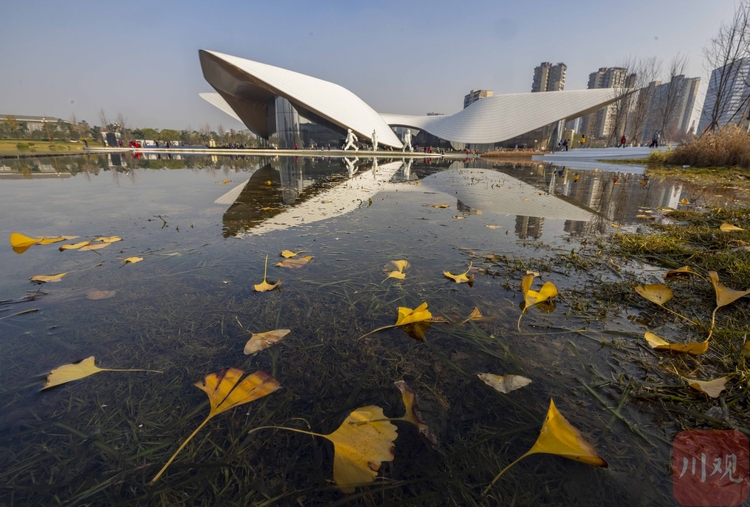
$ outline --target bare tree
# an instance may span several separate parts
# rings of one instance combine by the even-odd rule
[[[618,67],[624,70],[614,75],[618,78],[612,85],[611,97],[617,100],[604,109],[604,122],[610,122],[610,126],[607,138],[607,145],[611,145],[617,142],[626,131],[629,115],[632,109],[633,101],[633,90],[635,86],[637,78],[635,71],[637,66],[637,61],[633,58],[629,57]]]
[[[677,111],[680,100],[684,97],[685,89],[684,74],[688,64],[688,57],[677,54],[671,61],[668,68],[666,77],[668,81],[663,87],[659,99],[658,107],[659,119],[659,129],[665,140],[673,138],[676,133],[677,127]]]
[[[220,140],[224,141],[225,136],[226,132],[222,124],[219,124],[217,128],[217,133],[220,139]]]
[[[706,69],[710,74],[709,85],[709,95],[706,99],[709,107],[704,109],[708,122],[701,135],[707,132],[714,132],[733,121],[747,110],[750,99],[750,94],[745,94],[738,100],[733,92],[735,83],[738,79],[748,82],[747,66],[743,65],[743,59],[750,56],[750,0],[742,0],[735,9],[733,17],[728,23],[723,23],[717,34],[704,49]]]
[[[654,89],[657,84],[656,80],[661,71],[662,62],[655,57],[639,59],[636,63],[634,72],[636,76],[634,87],[638,90],[632,98],[632,108],[629,115],[628,122],[628,136],[634,144],[638,145],[643,138],[643,131],[649,112],[651,101],[654,93]]]
[[[101,108],[98,115],[102,131],[106,131],[108,123],[105,111],[103,108]]]
[[[206,123],[200,127],[200,133],[202,138],[204,142],[206,142],[210,141],[211,137],[211,127],[209,123],[208,122]]]

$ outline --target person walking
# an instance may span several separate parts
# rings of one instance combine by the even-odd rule
[[[580,148],[584,148],[585,146],[586,140],[585,135],[582,135],[579,142],[580,144]]]
[[[620,147],[623,148],[626,146],[627,140],[625,135],[623,134],[620,140]]]

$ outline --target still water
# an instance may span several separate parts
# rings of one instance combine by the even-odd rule
[[[668,446],[679,428],[657,424],[658,413],[632,403],[613,414],[623,391],[613,378],[628,372],[634,354],[647,357],[637,339],[644,329],[625,312],[602,323],[582,314],[567,290],[602,275],[559,264],[540,275],[562,289],[555,306],[529,310],[517,328],[522,303],[521,280],[527,268],[545,267],[545,259],[573,251],[596,253],[596,244],[617,230],[637,230],[647,219],[662,220],[659,209],[680,207],[680,202],[723,203],[734,198],[727,193],[634,174],[579,170],[534,162],[494,163],[483,160],[209,157],[139,158],[114,155],[0,162],[0,233],[7,239],[14,230],[32,237],[80,236],[64,243],[37,244],[18,254],[7,242],[0,252],[0,505],[672,505]],[[377,404],[388,417],[400,417],[405,409],[393,383],[405,379],[419,397],[422,415],[440,441],[435,451],[423,442],[414,426],[399,421],[394,460],[382,464],[376,482],[347,497],[333,485],[333,447],[324,440],[281,430],[247,431],[262,426],[290,426],[328,435],[354,408]],[[153,487],[146,484],[209,412],[207,396],[192,384],[225,367],[265,371],[281,382],[283,389],[211,419]],[[554,456],[535,455],[519,463],[482,495],[495,474],[533,445],[551,400],[609,464],[609,468],[596,468]],[[415,308],[425,301],[434,314],[459,322],[475,308],[495,321],[431,326],[423,343],[396,328],[359,338],[373,329],[395,323],[397,307]],[[92,356],[100,368],[142,368],[164,373],[105,372],[41,392],[42,382],[51,369]],[[525,375],[533,383],[509,394],[496,393],[475,376],[484,373]],[[250,334],[281,328],[292,330],[279,344],[250,357],[242,353]],[[58,250],[60,245],[115,235],[123,240],[94,251]],[[313,261],[297,270],[276,267],[281,250],[304,251]],[[384,265],[399,258],[410,262],[403,280],[385,279]],[[252,287],[262,281],[267,255],[269,282],[282,281],[278,290],[258,294]],[[463,273],[472,267],[473,282],[456,285],[442,272]],[[67,273],[58,283],[32,284],[30,276]],[[620,332],[618,346],[602,345],[608,329]],[[589,335],[564,332],[591,326]],[[125,264],[127,257],[143,257],[137,264]],[[106,291],[109,297],[97,300],[94,291]]]

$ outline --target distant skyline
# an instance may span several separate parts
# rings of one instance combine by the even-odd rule
[[[199,98],[199,92],[213,91],[203,78],[198,59],[198,49],[211,49],[308,74],[347,87],[381,113],[422,114],[433,111],[451,114],[462,109],[464,96],[472,89],[491,89],[497,94],[530,92],[535,67],[544,61],[567,63],[566,90],[585,89],[589,74],[601,67],[617,66],[628,57],[660,57],[667,63],[677,53],[689,56],[687,76],[707,81],[702,48],[734,11],[735,2],[728,0],[639,0],[606,3],[590,0],[569,2],[505,0],[479,0],[470,4],[438,0],[430,2],[391,1],[369,2],[279,0],[274,2],[234,1],[217,2],[173,1],[111,4],[90,1],[70,2],[0,0],[0,48],[0,114],[47,115],[69,119],[72,114],[97,126],[99,108],[104,108],[111,122],[120,111],[131,126],[182,129],[208,124],[238,129],[245,127]]]

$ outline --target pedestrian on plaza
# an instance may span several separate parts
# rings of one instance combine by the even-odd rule
[[[627,140],[625,135],[623,134],[620,140],[620,147],[624,148],[626,145]]]
[[[568,139],[565,139],[562,144],[563,148],[563,151],[567,152],[568,151],[569,143]]]
[[[580,144],[580,148],[584,148],[585,146],[586,140],[585,135],[582,135],[579,142]]]

